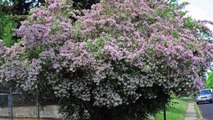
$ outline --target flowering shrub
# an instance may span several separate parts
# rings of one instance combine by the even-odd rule
[[[196,89],[196,84],[202,80],[202,74],[210,64],[212,60],[212,45],[205,41],[200,40],[195,33],[203,29],[198,22],[189,20],[183,17],[180,10],[170,5],[165,0],[104,0],[92,6],[91,10],[76,11],[72,9],[72,0],[49,0],[48,7],[44,6],[36,9],[30,17],[15,31],[15,35],[22,38],[21,41],[10,48],[6,48],[1,45],[1,49],[6,51],[2,54],[1,79],[4,80],[5,84],[12,87],[18,87],[27,92],[44,94],[49,92],[53,94],[62,101],[62,112],[67,112],[69,117],[74,113],[84,119],[110,120],[119,118],[124,119],[128,117],[138,119],[143,119],[146,115],[154,113],[167,103],[172,93],[178,96],[186,95]],[[82,12],[84,16],[78,16]],[[77,21],[71,21],[75,18]],[[191,22],[194,25],[190,26]]]

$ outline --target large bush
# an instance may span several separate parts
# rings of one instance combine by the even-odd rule
[[[38,8],[33,13],[15,32],[16,35],[22,38],[21,41],[10,48],[1,45],[1,64],[1,78],[7,86],[24,91],[31,94],[39,94],[40,97],[50,95],[60,98],[61,110],[68,119],[73,113],[80,119],[105,120],[122,119],[122,120],[130,118],[135,119],[144,119],[147,115],[156,113],[159,110],[168,102],[171,94],[179,96],[188,94],[197,88],[197,84],[202,80],[203,74],[212,60],[211,45],[207,42],[199,39],[197,33],[202,31],[203,29],[199,23],[188,18],[184,18],[179,6],[175,4],[170,4],[163,0],[103,0],[99,3],[92,6],[91,10],[72,10],[72,0],[49,0],[50,5]]]

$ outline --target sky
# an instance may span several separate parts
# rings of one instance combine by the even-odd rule
[[[186,10],[190,12],[189,13],[187,13],[195,19],[200,20],[208,20],[213,21],[213,0],[178,0],[181,2],[185,1],[190,3],[187,7],[186,5]],[[213,31],[213,25],[207,25],[212,31]],[[207,78],[208,78],[207,72],[206,74]],[[209,69],[208,71],[210,71]]]
[[[195,19],[202,20],[208,20],[213,21],[213,0],[178,0],[181,2],[186,1],[190,3],[187,7],[186,5],[186,10],[190,12],[189,13],[187,13]],[[208,26],[213,32],[213,25],[208,25]]]

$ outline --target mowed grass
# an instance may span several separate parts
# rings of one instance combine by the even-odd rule
[[[170,106],[167,107],[166,112],[166,116],[167,120],[184,120],[185,116],[185,112],[187,108],[188,103],[185,101],[178,99],[174,99],[170,102]],[[157,115],[156,113],[155,120],[164,120],[163,113],[163,111],[159,112]]]

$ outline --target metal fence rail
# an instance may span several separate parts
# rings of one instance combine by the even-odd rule
[[[27,98],[23,95],[17,92],[3,91],[0,90],[0,110],[5,110],[4,111],[5,114],[7,110],[7,116],[0,116],[0,119],[6,119],[6,118],[10,120],[18,119],[23,120],[37,119],[42,120],[48,119],[49,120],[57,120],[61,119],[57,117],[55,118],[47,115],[44,119],[43,116],[41,119],[41,112],[43,113],[45,112],[43,108],[42,110],[43,107],[40,106],[40,102],[38,98],[33,97],[29,97]],[[30,116],[14,116],[14,109],[19,110],[19,109],[24,111],[25,107],[26,109],[26,111],[29,112],[28,109],[33,110],[34,115]],[[51,111],[47,111],[48,115]],[[54,102],[49,102],[49,103],[53,104]],[[56,101],[55,104],[55,106],[57,106]],[[46,103],[48,104],[48,102]],[[56,109],[55,107],[54,109]],[[34,109],[31,109],[32,108]],[[0,112],[1,114],[1,111]]]

